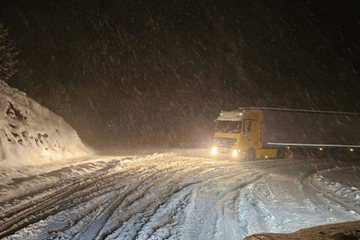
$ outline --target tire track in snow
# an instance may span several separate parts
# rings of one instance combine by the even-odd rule
[[[66,205],[68,209],[73,206],[89,200],[93,198],[94,196],[85,199],[82,195],[86,195],[89,192],[85,190],[83,194],[78,194],[72,198],[77,200],[75,204],[62,204],[62,202],[66,201],[70,202],[66,194],[56,195],[58,193],[53,193],[57,196],[54,198],[47,196],[52,202],[50,203],[42,201],[40,204],[36,204],[32,207],[32,211],[26,210],[25,214],[12,219],[12,221],[20,222],[15,228],[11,229],[7,229],[7,233],[16,231],[18,229],[25,227],[30,224],[38,221],[54,214],[65,209],[56,209],[51,207],[51,203],[56,202],[61,205]],[[103,182],[109,179],[109,177],[115,174],[107,174],[107,176],[100,178],[90,178],[85,180],[86,182],[84,188],[88,187],[90,189],[92,185],[99,181],[102,184],[97,184],[98,186],[93,188],[94,192],[100,191],[100,186],[102,190],[105,183],[110,187],[115,184],[113,182]],[[156,169],[156,162],[154,162],[153,165],[148,166],[144,167],[144,166],[139,167],[136,172],[130,176],[140,175],[138,176],[144,175],[146,171],[149,171],[149,169]],[[75,188],[78,186],[72,185],[66,188],[66,192],[78,192],[80,188]],[[39,213],[44,207],[46,210],[47,206],[50,210],[44,213]],[[165,164],[169,169],[173,168],[173,164]],[[35,213],[29,222],[29,215],[31,215],[36,212],[38,213],[36,214]],[[24,219],[26,220],[23,224],[20,219]],[[126,171],[130,171],[134,169],[126,169]],[[64,188],[60,190],[64,193]],[[37,206],[41,204],[41,208]],[[97,194],[91,194],[97,196]]]
[[[81,179],[76,182],[42,198],[38,199],[29,206],[28,205],[24,206],[15,212],[4,213],[2,219],[0,219],[0,238],[14,233],[18,230],[54,214],[58,212],[76,205],[82,202],[90,200],[89,198],[81,199],[81,195],[86,195],[93,190],[92,195],[96,195],[97,192],[102,193],[104,189],[109,188],[108,191],[113,191],[114,182],[119,180],[127,175],[134,175],[143,168],[140,167],[132,172],[123,171],[114,173],[109,173],[102,176],[96,176],[85,179]],[[113,178],[113,181],[104,181],[116,175],[120,178]],[[100,183],[104,183],[106,186],[99,187]],[[72,201],[77,198],[79,200]],[[155,166],[151,167],[155,169]]]
[[[17,197],[13,199],[8,200],[2,204],[7,205],[11,205],[10,209],[7,209],[7,211],[2,211],[0,214],[0,218],[8,218],[16,213],[23,211],[24,209],[31,208],[31,204],[38,202],[46,201],[47,200],[65,192],[77,185],[84,184],[88,181],[97,177],[101,180],[101,175],[105,174],[105,175],[110,173],[102,169],[92,174],[93,176],[88,177],[84,178],[75,178],[71,177],[66,179],[61,179],[60,176],[59,182],[49,187],[46,187],[42,189],[31,192],[24,196]],[[39,175],[42,176],[51,176],[61,174],[61,170],[68,171],[69,167],[68,167],[58,170],[48,173]],[[31,198],[31,201],[27,201],[23,204],[22,201],[27,198]],[[10,203],[15,201],[17,202],[15,206]],[[113,165],[111,160],[109,165]],[[108,165],[105,169],[109,169]],[[82,165],[79,166],[82,167]]]
[[[225,190],[214,194],[216,195],[210,203],[206,201],[202,202],[198,200],[203,198],[199,196],[202,190],[200,186],[196,192],[197,196],[191,198],[188,211],[196,211],[196,207],[200,209],[194,218],[190,213],[187,219],[186,230],[188,239],[221,239],[233,237],[237,239],[236,235],[241,231],[240,224],[241,219],[238,219],[237,210],[241,191],[249,185],[261,179],[267,174],[279,168],[283,168],[283,166],[279,167],[279,163],[283,160],[274,160],[270,161],[240,162],[233,174],[223,173],[218,173],[218,177],[214,188],[219,189],[218,185],[222,182],[227,186]],[[281,165],[287,165],[290,167],[298,167],[307,163],[298,162],[287,162]],[[236,175],[242,176],[239,182],[234,181]],[[209,209],[205,209],[200,206],[210,206]],[[206,197],[214,193],[205,193]],[[209,183],[204,180],[204,187]],[[226,182],[229,180],[234,180],[231,182]],[[236,206],[232,206],[232,204],[236,204]],[[206,215],[202,215],[205,211]],[[201,228],[201,232],[197,230]],[[195,204],[197,200],[199,203]],[[226,235],[225,233],[231,233]],[[257,171],[258,175],[255,174]]]
[[[141,211],[135,212],[131,215],[136,216],[124,220],[127,222],[131,220],[137,222],[132,218],[136,218],[137,215],[142,214],[149,216],[145,221],[150,222],[152,221],[150,216],[152,216],[158,209],[160,204],[158,203],[163,203],[172,199],[177,196],[177,194],[182,192],[185,189],[197,184],[202,181],[196,179],[195,177],[205,173],[203,168],[199,168],[197,169],[193,169],[192,171],[188,171],[188,169],[181,169],[181,171],[178,169],[170,174],[172,179],[173,177],[175,181],[171,180],[172,181],[166,183],[171,187],[159,196],[155,197],[160,200],[158,200],[155,208],[153,208],[155,204],[150,204],[145,202],[145,205],[147,205],[146,210],[149,206],[154,209],[152,209],[152,214],[146,213],[146,214]],[[135,234],[128,234],[129,230],[123,230],[128,226],[123,226],[123,224],[119,225],[121,226],[117,226],[119,232],[127,232],[127,237],[131,237],[132,240],[136,238]],[[140,225],[140,229],[136,231],[141,233],[143,226],[147,226],[143,218],[138,225]],[[187,181],[191,176],[194,181]],[[158,189],[161,185],[154,186]],[[121,234],[121,238],[125,238],[125,236]],[[175,175],[180,173],[180,177]],[[161,181],[164,182],[164,179]],[[109,238],[111,239],[115,237]]]
[[[163,175],[167,169],[157,172],[150,176],[145,180],[137,185],[136,188],[132,189],[131,193],[129,193],[127,197],[130,198],[131,195],[135,195],[133,199],[129,199],[126,203],[120,206],[119,204],[117,208],[122,208],[120,209],[114,209],[111,213],[111,215],[114,215],[115,210],[119,210],[127,217],[121,216],[121,221],[119,221],[119,216],[115,214],[114,218],[119,222],[113,229],[121,227],[124,223],[129,221],[133,215],[140,213],[146,209],[151,205],[151,202],[157,199],[161,196],[166,196],[171,195],[176,193],[176,191],[172,191],[171,188],[166,188],[162,191],[157,193],[157,195],[149,198],[147,195],[152,195],[153,191],[158,189],[160,185],[154,184],[157,182],[153,179],[158,179],[158,175]],[[106,237],[112,230],[109,230],[109,221],[106,224],[106,229],[102,228],[99,232],[95,239],[105,239]],[[147,180],[150,184],[149,188],[142,186]],[[167,174],[172,177],[175,174]],[[162,184],[165,183],[161,183],[160,188],[163,188]],[[180,169],[177,171],[182,171],[185,169]],[[166,182],[163,178],[161,182]],[[141,201],[146,198],[146,201]],[[101,225],[105,227],[105,224]],[[109,218],[113,216],[109,216]]]
[[[127,212],[127,217],[120,222],[116,227],[114,227],[109,231],[101,235],[96,239],[118,239],[119,236],[125,232],[129,238],[126,239],[136,239],[139,234],[148,223],[152,221],[152,217],[158,212],[162,205],[163,205],[179,193],[197,183],[190,183],[180,188],[174,189],[166,189],[157,196],[148,198],[146,202],[142,203],[137,203],[136,211],[130,208]],[[137,229],[133,229],[136,224]],[[112,236],[116,235],[117,237]]]
[[[263,172],[255,179],[246,183],[240,183],[240,186],[231,191],[231,188],[224,192],[230,191],[229,193],[220,198],[217,209],[217,215],[214,214],[209,217],[217,218],[217,223],[215,228],[215,235],[211,237],[208,233],[211,232],[213,224],[208,221],[202,224],[204,226],[209,226],[202,230],[201,235],[191,236],[189,238],[204,239],[238,239],[242,235],[244,238],[246,234],[237,235],[242,231],[246,231],[246,226],[241,226],[241,222],[246,220],[246,214],[242,217],[237,218],[234,213],[235,209],[241,209],[240,200],[239,198],[244,197],[244,195],[240,195],[243,189],[246,189],[250,187],[258,181],[263,179],[268,173],[276,172],[280,169],[284,169],[283,165],[287,165],[286,168],[292,169],[296,169],[303,166],[307,166],[308,162],[287,162],[279,166],[278,161],[274,160],[269,165],[265,165],[265,169],[262,162],[253,162],[248,165],[244,162],[245,169],[249,170],[255,168],[263,169]],[[266,229],[267,227],[268,221],[272,221],[275,217],[272,213],[267,210],[262,202],[257,202],[249,203],[254,206],[254,213],[259,215],[258,221],[264,218],[259,216],[268,216],[270,219],[264,219],[263,223],[255,223],[255,225],[259,225],[258,229]],[[328,164],[318,160],[317,164],[322,164],[327,166]],[[238,202],[238,206],[231,207],[233,202]],[[253,201],[257,197],[251,196],[249,200]],[[259,205],[261,207],[255,207]]]
[[[81,226],[80,230],[81,234],[78,235],[84,234],[84,230],[88,229],[95,230],[92,226],[94,221],[96,222],[100,222],[104,219],[107,219],[110,214],[112,213],[112,209],[116,208],[118,204],[119,198],[124,199],[128,198],[134,191],[132,190],[139,187],[151,178],[151,176],[158,175],[162,173],[165,169],[162,171],[157,171],[152,166],[147,169],[141,168],[141,172],[136,172],[136,174],[132,174],[125,178],[120,179],[125,183],[121,185],[126,186],[126,190],[122,192],[119,192],[120,196],[113,196],[108,205],[101,204],[102,211],[97,213],[94,217],[90,217],[91,221],[88,220],[89,224],[86,224]],[[77,219],[75,224],[71,225],[66,228],[61,229],[62,232],[69,230],[77,224],[84,224],[84,220],[83,222],[82,219],[86,218],[90,215],[94,215],[91,213],[94,211],[98,211],[96,205],[93,210],[82,216]],[[134,183],[129,184],[128,179],[134,179],[139,174],[141,174],[141,182],[137,177],[138,184],[129,188]],[[106,180],[109,181],[111,186],[114,179],[110,178]],[[96,224],[97,227],[101,226],[101,224]],[[153,169],[152,172],[149,172],[149,169]],[[75,239],[75,236],[71,237]],[[105,224],[106,220],[104,223]],[[88,237],[91,238],[93,237]]]
[[[315,163],[301,164],[287,169],[281,168],[274,168],[271,172],[269,179],[261,179],[253,184],[248,186],[242,193],[239,211],[239,219],[245,219],[240,228],[243,228],[241,237],[245,237],[252,234],[262,232],[287,232],[299,230],[301,228],[309,227],[323,223],[325,225],[329,216],[338,216],[337,221],[341,219],[351,221],[352,216],[347,216],[335,209],[333,203],[322,197],[319,193],[319,189],[312,189],[308,182],[312,175],[320,170],[331,169],[340,163],[334,162],[315,161]],[[276,184],[282,179],[278,177],[284,177],[287,182],[283,182],[284,186]],[[277,190],[275,194],[268,188],[270,183]],[[341,165],[347,166],[352,163],[343,162]]]
[[[31,205],[31,209],[24,208],[14,217],[10,215],[4,222],[15,222],[20,221],[20,225],[5,233],[0,231],[5,236],[27,227],[37,229],[37,223],[44,218],[47,225],[52,221],[58,223],[70,215],[71,221],[62,223],[61,227],[50,229],[44,226],[44,231],[53,238],[79,239],[83,238],[102,239],[226,239],[238,238],[244,234],[248,226],[243,221],[247,215],[241,212],[243,208],[242,204],[248,204],[250,210],[253,204],[259,206],[253,210],[261,220],[261,215],[271,216],[272,212],[260,201],[254,201],[258,196],[254,195],[251,188],[258,182],[264,180],[268,173],[272,173],[289,169],[305,169],[309,163],[300,161],[271,160],[251,162],[237,162],[229,160],[218,160],[203,158],[194,158],[165,155],[150,161],[131,164],[124,169],[117,169],[112,172],[105,171],[104,175],[87,177],[63,188],[57,188],[55,192],[38,199]],[[267,227],[268,220],[259,223],[259,229]],[[41,200],[45,199],[45,206],[41,207]],[[77,217],[71,216],[72,212],[80,215]],[[325,165],[322,161],[316,163]],[[316,167],[310,167],[306,172]],[[35,216],[30,219],[29,214]],[[22,219],[28,222],[21,223]]]
[[[199,169],[199,173],[201,173],[201,171],[207,170],[207,168],[200,167]],[[170,184],[176,186],[178,183],[172,183]],[[188,176],[182,178],[188,178],[191,174],[188,174]],[[211,170],[213,171],[217,169],[215,169],[215,168]],[[165,163],[165,167],[167,165],[169,165]],[[179,172],[179,169],[177,169],[177,172]],[[218,176],[213,176],[216,177]],[[170,165],[172,165],[171,163]],[[188,170],[187,168],[186,170]],[[189,172],[191,173],[191,171]],[[208,171],[207,173],[209,173]],[[192,177],[194,177],[193,175]]]
[[[95,238],[101,230],[114,210],[120,206],[121,204],[128,196],[130,194],[136,189],[141,186],[141,184],[145,182],[146,180],[151,178],[154,174],[154,173],[149,176],[148,176],[135,184],[134,186],[130,186],[126,189],[124,193],[117,198],[106,208],[104,210],[99,216],[94,219],[93,218],[92,224],[88,226],[90,227],[84,232],[80,232],[78,235],[74,236],[74,239],[78,239],[82,238],[87,239],[95,239]]]
[[[217,178],[204,180],[193,192],[190,198],[190,202],[187,208],[187,215],[185,224],[186,239],[227,239],[222,235],[226,229],[228,230],[237,232],[236,228],[237,222],[236,207],[231,205],[238,201],[237,197],[241,189],[262,177],[265,173],[250,174],[248,170],[240,169],[235,169],[233,174],[218,174]],[[224,185],[224,190],[215,193],[211,191],[212,188],[219,189],[219,185]],[[241,172],[243,175],[238,183],[236,183],[236,177],[234,181],[235,176],[241,176]],[[226,224],[231,222],[231,228]],[[246,172],[247,171],[249,176],[246,177]]]
[[[239,227],[239,221],[237,213],[239,199],[241,191],[246,187],[256,182],[267,174],[266,172],[255,174],[255,176],[252,176],[251,179],[245,180],[236,184],[220,194],[217,198],[216,208],[217,210],[217,219],[215,229],[215,233],[212,239],[238,239],[241,230]]]
[[[306,174],[301,178],[301,183],[304,187],[304,192],[308,197],[309,195],[309,200],[315,204],[319,201],[324,202],[322,203],[330,209],[336,207],[343,209],[344,211],[356,213],[358,215],[360,215],[360,210],[358,207],[350,205],[345,202],[340,200],[333,196],[324,192],[324,190],[318,187],[313,184],[313,178],[317,171],[313,171]],[[337,166],[336,165],[335,169],[342,169]],[[330,168],[332,169],[320,169],[323,170],[330,170],[335,168]],[[348,168],[348,166],[343,166],[344,169]]]

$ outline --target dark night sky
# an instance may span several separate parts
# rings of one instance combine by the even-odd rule
[[[77,130],[83,139],[98,148],[114,145],[124,146],[137,144],[169,145],[185,141],[198,141],[211,138],[212,122],[221,109],[232,109],[242,106],[261,106],[350,111],[360,111],[359,97],[360,49],[360,29],[359,4],[354,1],[261,1],[257,0],[217,1],[159,1],[77,0],[72,1],[36,0],[2,0],[0,4],[0,19],[9,30],[11,37],[20,51],[21,66],[19,74],[9,81],[10,85],[26,92],[33,98],[63,117]]]

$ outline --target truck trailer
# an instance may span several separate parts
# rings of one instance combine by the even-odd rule
[[[292,109],[268,108],[252,107],[250,108],[239,108],[238,110],[221,112],[219,117],[215,121],[215,134],[213,140],[213,145],[211,151],[212,155],[243,159],[247,160],[292,157],[294,153],[304,149],[308,152],[317,153],[330,152],[335,149],[338,152],[354,154],[360,149],[360,113],[304,110]]]

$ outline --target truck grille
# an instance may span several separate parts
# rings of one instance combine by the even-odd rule
[[[217,146],[227,148],[231,148],[234,144],[236,141],[236,139],[232,138],[222,138],[216,137],[214,140],[217,145]]]

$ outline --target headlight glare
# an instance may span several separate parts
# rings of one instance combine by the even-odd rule
[[[236,149],[232,150],[232,155],[233,157],[237,157],[238,155],[238,150],[234,150]]]
[[[214,156],[215,155],[218,153],[218,150],[216,146],[213,146],[211,150],[211,152]]]

